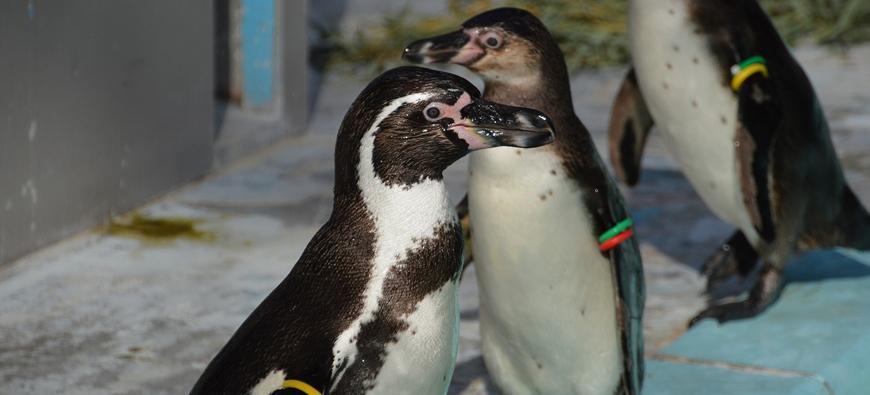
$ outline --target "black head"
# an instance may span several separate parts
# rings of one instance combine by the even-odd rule
[[[515,8],[498,8],[475,16],[463,23],[459,30],[439,36],[418,40],[406,47],[403,54],[405,59],[415,63],[451,63],[463,65],[491,80],[503,80],[533,76],[539,73],[543,55],[554,50],[558,52],[558,48],[547,29],[539,19],[527,11]]]
[[[496,104],[480,99],[480,92],[471,83],[453,74],[416,67],[400,67],[383,73],[367,86],[352,105],[343,122],[338,137],[336,152],[336,186],[357,183],[357,179],[367,175],[357,173],[361,163],[370,159],[376,176],[387,185],[411,185],[426,179],[440,179],[445,168],[472,150],[498,146],[535,147],[550,143],[553,139],[553,128],[550,119],[544,114],[534,110]]]

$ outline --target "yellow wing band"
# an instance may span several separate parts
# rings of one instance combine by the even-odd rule
[[[737,92],[747,79],[751,76],[755,74],[760,73],[766,78],[768,77],[768,70],[765,64],[759,63],[755,63],[743,68],[737,73],[733,77],[731,82],[731,86],[734,91]]]
[[[308,395],[322,395],[321,392],[316,389],[310,385],[304,382],[297,380],[285,380],[282,385],[282,389],[296,389]]]

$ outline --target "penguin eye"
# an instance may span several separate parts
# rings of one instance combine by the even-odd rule
[[[425,117],[430,121],[434,121],[438,119],[441,115],[441,113],[440,109],[433,105],[424,110]]]
[[[502,44],[502,40],[501,39],[498,35],[494,33],[491,33],[485,36],[483,41],[486,46],[493,49],[499,48]]]

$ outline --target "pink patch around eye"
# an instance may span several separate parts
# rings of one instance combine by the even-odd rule
[[[464,46],[459,52],[450,59],[450,62],[453,63],[463,65],[468,64],[473,62],[483,55],[486,52],[474,43],[469,43]]]
[[[480,31],[476,29],[468,29],[464,31],[469,35],[470,39],[449,61],[451,63],[467,65],[475,61],[485,54],[485,50],[478,44],[478,39]]]
[[[444,105],[438,106],[442,113],[442,117],[451,118],[454,123],[459,123],[462,118],[461,113],[460,113],[462,109],[471,103],[471,97],[467,92],[463,92],[459,99],[452,105]]]

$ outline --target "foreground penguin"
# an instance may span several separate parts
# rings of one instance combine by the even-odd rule
[[[404,58],[423,63],[453,63],[464,65],[484,78],[486,100],[538,109],[552,115],[557,134],[555,144],[532,150],[496,149],[470,155],[471,174],[468,199],[478,283],[480,291],[480,323],[485,364],[496,383],[506,394],[639,394],[643,373],[642,317],[644,294],[641,260],[620,192],[606,171],[587,130],[574,113],[567,70],[562,53],[543,24],[528,11],[504,7],[481,14],[465,22],[459,31],[415,42],[406,48]]]
[[[614,105],[610,130],[610,152],[616,172],[629,186],[637,182],[642,151],[649,130],[654,122],[694,188],[715,214],[739,229],[705,265],[709,288],[734,274],[748,275],[760,256],[764,262],[759,277],[746,300],[711,306],[691,322],[708,317],[721,321],[749,317],[763,311],[780,294],[782,269],[794,250],[836,246],[870,249],[870,216],[847,185],[832,144],[824,115],[809,80],[755,0],[630,0],[629,30],[633,69],[628,74]]]
[[[476,87],[458,76],[420,68],[405,67],[388,71],[369,84],[352,105],[341,126],[336,145],[334,208],[329,221],[317,232],[288,276],[256,309],[209,365],[190,393],[211,395],[228,394],[444,394],[451,379],[458,342],[457,282],[461,268],[462,233],[442,178],[442,170],[471,150],[497,146],[536,147],[553,141],[551,121],[540,112],[481,101]]]

